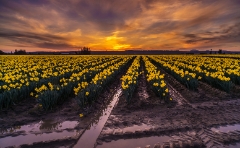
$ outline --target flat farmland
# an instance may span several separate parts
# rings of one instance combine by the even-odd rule
[[[134,148],[139,147],[146,148],[209,147],[239,147],[240,137],[240,55],[225,55],[220,55],[109,55],[93,56],[65,55],[7,56],[0,56],[0,147],[58,147],[107,148]]]

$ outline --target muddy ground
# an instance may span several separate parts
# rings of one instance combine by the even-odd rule
[[[100,148],[103,143],[114,143],[115,141],[122,140],[156,136],[169,136],[174,137],[162,144],[161,147],[223,147],[230,143],[240,141],[240,129],[227,133],[215,132],[209,129],[213,127],[217,127],[221,125],[230,125],[240,123],[240,91],[231,91],[229,94],[214,88],[200,81],[198,91],[190,91],[168,74],[161,69],[161,72],[165,73],[165,79],[170,90],[170,94],[173,99],[173,102],[167,105],[163,104],[152,91],[147,83],[145,76],[141,75],[139,80],[139,84],[135,93],[132,99],[132,104],[128,105],[123,95],[121,96],[117,105],[113,110],[95,145]],[[240,88],[239,86],[235,86],[235,90]]]
[[[25,144],[18,147],[58,147],[62,146],[67,147],[72,147],[77,141],[82,134],[92,125],[97,122],[102,115],[102,110],[105,110],[112,99],[113,96],[120,87],[120,79],[126,72],[131,63],[132,59],[126,66],[110,84],[104,89],[102,94],[98,98],[92,105],[83,108],[78,106],[76,100],[72,97],[62,104],[57,106],[52,110],[46,111],[42,108],[38,106],[35,98],[29,98],[17,104],[6,110],[0,111],[0,139],[11,136],[13,137],[20,136],[24,136],[28,134],[24,131],[17,131],[21,126],[28,125],[30,126],[38,123],[40,126],[44,126],[45,122],[53,121],[53,123],[48,124],[46,128],[33,133],[36,134],[42,134],[47,133],[47,134],[56,132],[59,133],[63,132],[64,130],[71,131],[77,131],[75,136],[71,137],[65,137],[61,139],[58,139],[46,141],[36,142],[32,144]],[[78,122],[77,126],[76,126],[62,130],[57,129],[60,123],[65,121],[76,121]],[[83,114],[84,116],[80,118],[79,114]],[[43,121],[43,124],[39,124]],[[0,148],[2,147],[0,142]]]
[[[66,102],[62,105],[59,106],[53,110],[49,111],[45,111],[41,108],[35,106],[36,102],[27,100],[19,104],[11,109],[1,113],[0,118],[1,118],[0,123],[0,138],[2,138],[10,136],[14,136],[25,135],[25,132],[14,132],[14,130],[23,125],[30,125],[35,124],[42,121],[46,121],[50,120],[55,122],[49,126],[53,127],[48,126],[38,131],[40,132],[35,134],[51,133],[56,132],[63,132],[63,130],[56,129],[53,124],[56,123],[56,128],[58,123],[66,121],[78,121],[77,126],[67,129],[69,131],[77,130],[79,134],[75,136],[80,136],[88,127],[90,125],[96,122],[100,117],[102,112],[96,112],[105,109],[107,104],[111,101],[111,98],[114,94],[117,88],[116,85],[119,82],[116,82],[111,85],[111,88],[107,88],[104,92],[94,104],[90,107],[85,108],[81,108],[78,106],[73,98],[71,98]],[[61,140],[57,140],[46,142],[40,142],[33,145],[23,145],[20,147],[44,147],[44,145],[47,147],[54,147],[74,145],[78,137],[72,138],[65,138]],[[85,116],[80,119],[79,115],[81,113]],[[34,101],[34,98],[29,99]],[[42,123],[41,126],[45,126]]]
[[[120,95],[118,103],[114,108],[111,113],[94,146],[100,148],[106,144],[114,144],[114,141],[130,139],[134,139],[158,136],[166,136],[171,138],[160,143],[161,147],[227,147],[227,144],[232,144],[240,141],[240,129],[229,132],[215,132],[211,128],[223,125],[230,125],[240,123],[240,87],[236,86],[231,93],[226,93],[217,89],[213,88],[206,83],[200,82],[198,91],[191,91],[177,81],[170,75],[160,69],[162,73],[165,73],[165,79],[169,88],[170,95],[174,100],[169,104],[165,104],[152,92],[144,74],[140,75],[139,82],[130,104],[128,105],[123,95]],[[120,77],[126,72],[126,68],[109,87],[105,89],[103,93],[98,100],[93,106],[85,108],[79,108],[73,98],[69,98],[69,100],[62,105],[57,106],[54,110],[49,111],[45,111],[37,106],[34,98],[30,98],[8,110],[0,112],[0,139],[6,137],[24,135],[24,132],[11,132],[10,130],[23,125],[27,125],[37,123],[42,120],[46,120],[50,119],[56,122],[73,121],[78,121],[77,126],[69,130],[77,130],[76,136],[42,142],[37,142],[30,144],[21,145],[21,147],[73,147],[77,142],[81,136],[92,124],[97,122],[102,113],[101,111],[105,109],[120,86]],[[41,131],[42,133],[61,132],[63,131],[54,129],[47,131]],[[78,114],[83,113],[84,117],[80,118]],[[155,148],[159,147],[156,141]],[[118,147],[116,144],[111,147]],[[139,147],[146,147],[140,144]],[[141,67],[141,71],[145,68]]]

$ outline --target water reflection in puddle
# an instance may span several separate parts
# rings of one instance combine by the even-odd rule
[[[229,131],[239,130],[240,132],[240,124],[237,124],[233,125],[221,126],[217,128],[211,128],[212,131],[228,132]]]
[[[240,143],[237,143],[233,145],[228,145],[228,148],[240,148]]]
[[[72,121],[56,122],[52,120],[44,120],[46,121],[41,121],[38,123],[29,125],[17,126],[10,128],[0,130],[1,134],[5,134],[9,135],[10,134],[11,135],[0,139],[0,146],[3,147],[11,146],[13,145],[18,146],[22,144],[26,144],[30,143],[43,141],[57,139],[63,138],[67,136],[73,136],[76,132],[76,130],[72,130],[77,126],[78,122],[79,121]],[[11,134],[15,136],[13,138]],[[19,132],[22,134],[17,134]],[[68,131],[65,130],[68,129]]]
[[[133,132],[139,129],[141,130],[145,130],[146,128],[149,129],[153,127],[154,126],[152,126],[145,124],[141,124],[143,125],[136,125],[128,127],[122,128],[123,132],[125,133],[126,132],[130,132],[128,131]]]
[[[52,120],[46,120],[44,121],[40,121],[39,123],[28,125],[19,126],[15,126],[11,128],[5,129],[1,129],[0,132],[1,134],[12,133],[20,131],[31,132],[35,132],[39,131],[43,132],[48,131],[60,130],[69,129],[73,129],[78,123],[78,121],[69,121],[59,122],[55,122]]]
[[[0,147],[16,146],[22,145],[23,144],[27,144],[36,142],[47,141],[55,139],[59,139],[63,138],[67,136],[74,136],[74,135],[76,132],[76,130],[75,130],[71,132],[67,131],[64,131],[60,133],[54,132],[50,133],[36,134],[20,135],[21,136],[11,137],[11,136],[3,138],[0,139]]]
[[[117,102],[122,91],[120,88],[114,96],[113,95],[113,100],[111,102],[107,107],[107,108],[103,110],[103,112],[99,115],[101,115],[98,120],[91,125],[90,124],[89,130],[88,128],[80,138],[76,145],[73,147],[78,148],[82,147],[87,148],[93,148],[96,140],[98,137],[111,112],[113,108]]]
[[[161,146],[164,143],[162,142],[167,142],[172,138],[168,136],[152,136],[154,137],[149,137],[134,139],[123,139],[115,141],[107,142],[109,143],[104,142],[102,145],[98,145],[97,148],[111,148],[115,147],[120,148],[128,148],[145,147],[147,145],[151,145],[151,147],[152,147],[159,142]]]

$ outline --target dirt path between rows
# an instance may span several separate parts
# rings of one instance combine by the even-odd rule
[[[132,104],[127,105],[124,96],[121,96],[118,105],[113,110],[96,143],[97,148],[112,146],[118,142],[124,143],[124,140],[130,139],[133,141],[140,138],[158,136],[170,136],[171,138],[162,145],[175,147],[186,147],[190,146],[197,147],[224,147],[226,143],[232,143],[240,140],[240,128],[229,133],[221,133],[212,131],[211,128],[225,125],[240,124],[240,98],[237,98],[236,92],[228,94],[217,89],[213,88],[206,84],[201,82],[197,92],[187,90],[183,85],[178,82],[170,75],[161,70],[161,72],[165,73],[165,79],[169,88],[170,94],[174,101],[171,105],[162,104],[156,96],[151,90],[149,85],[146,82],[146,77],[143,75],[139,77],[139,84],[136,92],[146,92],[144,96],[143,93],[134,93],[132,100]],[[144,102],[140,98],[145,96],[148,96]]]
[[[95,144],[96,148],[121,147],[131,147],[130,143],[135,143],[134,147],[144,147],[149,144],[153,147],[155,143],[157,148],[161,146],[165,148],[186,147],[229,147],[225,144],[232,144],[240,141],[240,126],[236,130],[234,125],[240,123],[240,91],[239,86],[235,86],[232,92],[226,93],[217,89],[213,88],[207,84],[200,82],[198,91],[191,91],[174,79],[172,76],[160,69],[165,75],[165,80],[169,88],[170,95],[174,100],[169,104],[164,104],[153,92],[147,82],[145,74],[140,75],[138,85],[131,101],[131,105],[127,105],[123,94],[119,98],[118,104],[114,107]],[[91,107],[83,108],[79,108],[71,97],[68,101],[51,111],[46,112],[35,106],[36,103],[34,97],[22,102],[11,109],[0,113],[0,140],[12,136],[25,136],[26,132],[17,129],[25,125],[30,125],[50,119],[54,121],[49,130],[44,129],[38,132],[32,131],[28,131],[32,134],[40,135],[66,132],[74,132],[75,135],[67,136],[61,139],[54,139],[47,141],[36,142],[32,144],[21,145],[21,147],[73,147],[89,125],[94,125],[102,115],[101,110],[104,110],[111,100],[117,89],[121,84],[120,79],[121,75],[126,73],[126,68],[107,89],[99,97],[98,101],[94,103]],[[77,125],[72,128],[63,129],[57,124],[66,121],[73,122],[77,121]],[[215,131],[212,129],[224,125],[233,125],[234,127],[230,132]],[[80,113],[84,114],[83,118],[78,117]],[[143,143],[145,138],[146,145],[141,145],[141,140]],[[156,139],[156,141],[150,143],[152,139]],[[39,124],[44,128],[43,123]],[[142,72],[145,67],[141,67]],[[130,140],[129,144],[125,141]],[[162,141],[158,139],[162,137]]]
[[[112,98],[120,86],[120,79],[126,71],[130,65],[132,60],[126,65],[126,66],[110,84],[109,86],[104,89],[102,94],[98,98],[92,105],[82,108],[79,107],[74,99],[75,98],[70,98],[63,104],[58,106],[52,110],[48,111],[45,111],[41,108],[35,105],[36,103],[35,98],[30,98],[20,103],[8,110],[0,112],[0,148],[1,146],[1,139],[5,141],[5,144],[11,143],[11,136],[15,137],[19,137],[24,136],[29,138],[30,141],[26,141],[24,145],[22,143],[20,147],[26,148],[24,147],[58,147],[62,146],[67,147],[72,147],[76,144],[78,140],[87,128],[97,123],[100,118],[110,102],[111,102]],[[38,135],[43,137],[48,135],[52,137],[50,139],[42,138],[47,140],[36,142],[30,140],[36,140],[37,138],[33,139],[28,136],[33,136],[33,137]],[[83,114],[83,118],[80,118],[79,114]]]

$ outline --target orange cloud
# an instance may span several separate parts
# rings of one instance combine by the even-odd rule
[[[240,22],[239,2],[234,0],[232,1],[201,1],[185,0],[181,1],[175,0],[162,1],[148,0],[128,1],[130,0],[114,1],[103,0],[97,2],[94,0],[82,1],[84,0],[77,1],[73,0],[69,1],[32,1],[24,0],[20,2],[14,1],[0,1],[0,50],[9,51],[19,48],[23,48],[30,51],[65,50],[75,50],[83,46],[88,46],[94,50],[121,50],[138,48],[145,49],[181,49],[179,48],[190,49],[195,48],[205,50],[205,49],[218,48],[234,50],[239,50],[240,30],[239,26]]]

